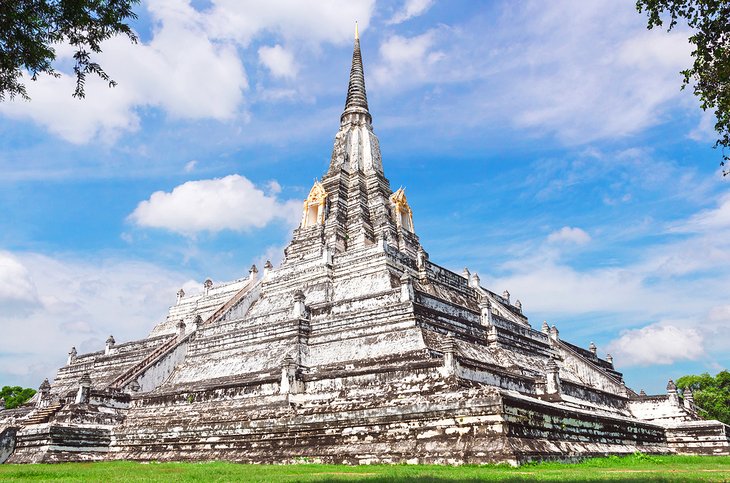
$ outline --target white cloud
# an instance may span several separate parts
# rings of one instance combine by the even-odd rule
[[[682,276],[705,272],[710,273],[725,269],[730,273],[730,195],[725,195],[718,200],[716,207],[703,210],[681,221],[670,223],[665,231],[670,234],[681,234],[685,236],[665,245],[658,250],[652,250],[643,262],[637,265],[640,270],[657,279],[670,279],[676,276]],[[701,291],[715,294],[715,284],[724,282],[714,281]]]
[[[715,126],[717,119],[712,109],[703,111],[697,126],[688,133],[688,137],[694,141],[701,142],[713,141],[718,138],[718,134],[715,128]]]
[[[700,212],[693,216],[685,222],[677,224],[673,227],[673,231],[682,232],[693,232],[697,233],[714,232],[718,230],[726,230],[730,229],[730,195],[725,195],[720,201],[717,207]]]
[[[398,11],[395,14],[387,23],[390,24],[398,24],[423,14],[435,3],[435,0],[406,0],[402,8]]]
[[[687,32],[681,30],[668,33],[660,29],[647,32],[644,24],[645,20],[623,2],[556,2],[550,4],[550,11],[544,12],[544,4],[531,3],[522,13],[526,22],[521,30],[528,33],[526,42],[514,47],[525,50],[514,60],[524,62],[523,67],[512,63],[515,82],[508,88],[513,94],[512,99],[517,99],[515,121],[518,126],[527,127],[554,134],[568,143],[581,143],[595,139],[625,136],[639,131],[660,121],[659,110],[669,101],[676,101],[680,95],[680,70],[690,64],[691,47],[687,41]]]
[[[298,68],[294,60],[293,54],[278,44],[272,47],[263,46],[258,49],[259,62],[269,69],[269,70],[274,77],[293,79],[297,76]]]
[[[490,276],[489,279],[494,280],[494,287],[500,291],[506,288],[523,302],[530,313],[539,313],[549,316],[572,316],[598,312],[625,313],[643,309],[662,300],[658,293],[647,297],[647,290],[642,286],[643,279],[641,275],[630,268],[606,268],[580,271],[554,259],[555,254],[548,252],[538,252],[535,257],[515,259],[501,267],[509,273],[504,276]]]
[[[577,227],[564,226],[559,230],[553,232],[548,235],[547,241],[551,243],[570,243],[578,245],[583,245],[589,242],[591,239],[590,235],[583,230]]]
[[[39,301],[36,287],[27,269],[18,259],[7,252],[0,251],[0,302],[4,311],[14,313],[25,313],[38,305]]]
[[[120,39],[113,44],[113,49],[105,48],[105,54],[114,55],[120,64],[121,75],[119,81],[134,88],[141,97],[139,103],[146,104],[144,99],[150,99],[153,106],[158,106],[174,117],[188,119],[207,118],[226,120],[234,117],[243,99],[243,92],[248,86],[246,75],[234,44],[228,39],[215,39],[206,31],[200,14],[182,0],[169,0],[165,2],[151,2],[148,7],[162,27],[155,32],[153,39],[138,52],[134,52]]]
[[[201,17],[190,6],[180,0],[149,3],[153,19],[160,25],[150,43],[133,45],[126,39],[117,37],[105,42],[98,60],[109,75],[119,83],[115,88],[108,88],[107,84],[90,75],[86,84],[86,98],[81,100],[71,97],[76,79],[70,74],[61,73],[60,77],[41,76],[37,82],[26,82],[32,102],[18,100],[0,104],[0,112],[14,119],[29,119],[71,143],[84,144],[96,138],[113,143],[124,131],[136,131],[139,127],[139,107],[160,107],[173,117],[193,119],[205,118],[223,120],[232,119],[243,99],[242,93],[247,87],[247,79],[241,62],[231,42],[214,42],[201,27]],[[73,52],[71,48],[61,47],[58,56],[59,62],[68,62]]]
[[[704,203],[711,194],[717,180],[704,176],[698,176],[695,169],[679,166],[675,162],[658,157],[649,148],[631,148],[615,151],[605,151],[589,147],[574,155],[551,159],[543,159],[532,164],[527,179],[527,184],[536,190],[535,196],[541,200],[558,199],[571,193],[577,195],[587,189],[600,193],[602,202],[608,205],[632,202],[635,194],[648,193],[658,197],[666,197],[670,192],[673,199],[680,198],[695,203]]]
[[[696,110],[689,92],[680,95],[678,71],[690,64],[687,31],[646,31],[644,19],[628,3],[610,1],[580,2],[558,1],[547,4],[535,1],[517,5],[507,3],[496,7],[495,15],[476,15],[471,19],[435,27],[417,35],[390,35],[381,41],[379,60],[370,68],[381,95],[393,95],[412,88],[415,95],[434,96],[394,122],[450,122],[451,116],[462,125],[510,125],[534,134],[555,136],[570,145],[631,135],[665,120],[664,111],[678,102]],[[357,2],[276,0],[269,2],[226,0],[212,0],[203,11],[195,10],[187,0],[165,0],[146,4],[154,27],[152,39],[135,47],[122,37],[105,43],[101,63],[120,84],[113,90],[91,78],[85,102],[70,98],[74,81],[68,74],[59,79],[45,77],[30,85],[33,102],[29,104],[18,101],[0,104],[0,112],[14,119],[29,119],[71,142],[82,144],[98,139],[112,142],[126,132],[139,130],[141,113],[147,108],[159,109],[176,118],[226,121],[247,115],[243,111],[254,102],[310,100],[318,82],[301,83],[307,88],[283,89],[258,81],[251,95],[241,55],[258,56],[246,62],[264,64],[274,78],[291,79],[308,70],[308,62],[321,55],[322,43],[341,45],[352,40],[354,19],[364,31],[372,21],[375,0]],[[426,12],[432,0],[406,0],[391,21],[401,21]],[[448,96],[417,91],[424,86],[455,88]],[[66,62],[70,52],[66,49],[60,57]],[[262,39],[274,46],[260,47]]]
[[[198,162],[197,160],[192,160],[188,162],[187,162],[184,167],[184,172],[186,173],[190,173],[195,170],[196,166],[197,166]]]
[[[237,175],[230,175],[223,178],[187,182],[174,188],[171,192],[160,191],[153,193],[149,199],[141,202],[128,219],[140,227],[162,228],[188,236],[203,231],[217,232],[223,230],[245,231],[254,228],[261,228],[278,219],[292,224],[296,222],[300,214],[301,202],[297,200],[283,201],[276,198],[275,193],[268,195],[243,176]]]
[[[560,317],[574,317],[590,313],[622,314],[615,324],[629,325],[639,317],[645,320],[657,320],[667,317],[683,317],[695,320],[697,325],[707,323],[700,316],[726,298],[725,289],[730,283],[730,229],[716,233],[699,234],[683,239],[670,239],[647,244],[637,250],[635,262],[605,267],[574,268],[563,252],[552,249],[549,243],[527,251],[525,256],[520,256],[500,266],[503,276],[490,276],[498,289],[507,288],[524,302],[531,312]]]
[[[647,30],[641,32],[635,32],[620,45],[616,60],[618,64],[642,70],[651,69],[658,67],[672,69],[683,65],[688,61],[691,47],[685,35],[658,35],[654,32]],[[678,91],[680,86],[675,86]]]
[[[34,300],[34,309],[30,312],[0,311],[0,325],[2,332],[0,339],[0,381],[16,383],[36,387],[44,377],[53,377],[56,369],[64,364],[67,351],[74,345],[81,351],[95,351],[103,348],[103,341],[112,333],[119,342],[146,336],[155,324],[163,319],[169,305],[174,304],[176,291],[191,278],[185,274],[168,270],[150,263],[117,259],[79,260],[48,256],[35,253],[7,253],[2,253],[3,267],[12,266],[12,273],[3,269],[3,274],[15,274],[23,286],[13,288],[22,298]]]
[[[618,339],[614,340],[608,345],[607,349],[622,367],[637,366],[644,366],[658,364],[671,364],[678,361],[687,360],[696,360],[704,355],[702,335],[695,329],[678,327],[674,325],[662,323],[656,323],[637,329],[623,331]]]
[[[363,29],[367,27],[374,7],[374,0],[341,3],[337,1],[306,2],[277,0],[271,2],[214,0],[210,8],[202,12],[194,9],[188,0],[162,0],[146,3],[153,27],[153,37],[147,42],[134,45],[125,38],[113,38],[103,44],[103,52],[97,58],[106,71],[118,84],[113,90],[94,76],[89,76],[86,86],[86,100],[72,98],[76,78],[63,68],[72,61],[73,49],[61,45],[57,52],[59,79],[42,75],[36,83],[25,78],[31,102],[19,100],[0,103],[0,113],[12,119],[28,119],[73,144],[85,144],[98,139],[111,144],[126,132],[134,132],[140,128],[140,111],[146,108],[159,108],[173,118],[227,121],[236,117],[244,104],[244,94],[248,89],[248,80],[237,47],[247,46],[255,36],[270,33],[278,34],[293,43],[307,44],[316,49],[322,42],[341,43],[352,38],[355,18]],[[275,76],[296,76],[296,66],[287,58],[288,52],[276,50],[264,54],[263,61]]]
[[[267,187],[269,191],[272,195],[275,195],[281,193],[282,189],[281,185],[275,180],[271,180],[267,183]]]
[[[320,0],[316,2],[304,2],[297,0],[271,0],[264,2],[257,0],[213,0],[211,8],[206,11],[207,30],[215,37],[233,39],[245,46],[256,36],[264,32],[274,33],[288,40],[297,40],[303,43],[342,43],[353,40],[354,24],[357,19],[361,32],[368,27],[375,5],[375,0],[360,0],[343,2],[339,0]]]
[[[427,79],[431,70],[444,56],[442,52],[431,49],[436,41],[436,32],[432,30],[416,37],[405,37],[397,35],[392,36],[382,43],[379,50],[381,62],[375,66],[373,77],[376,83],[383,86],[400,84],[404,77],[409,77],[408,83]]]
[[[634,231],[635,227],[627,228],[624,234],[612,233],[633,246],[627,262],[612,254],[604,258],[605,247],[599,245],[606,240],[596,240],[590,247],[601,260],[608,258],[608,266],[572,266],[571,254],[556,248],[549,239],[522,249],[523,254],[498,267],[505,275],[488,277],[498,291],[506,288],[522,300],[529,315],[547,318],[560,327],[566,318],[569,324],[568,339],[577,332],[586,330],[582,319],[606,320],[600,331],[612,334],[623,328],[623,333],[609,344],[608,352],[614,355],[618,367],[665,364],[683,360],[699,360],[710,365],[715,357],[722,357],[730,351],[730,307],[727,303],[727,288],[730,284],[730,223],[725,217],[730,201],[727,197],[720,197],[715,208],[703,210],[673,223],[651,225],[652,240],[646,241],[647,230]],[[573,231],[561,230],[553,233],[560,239],[559,234]]]
[[[517,128],[538,135],[554,136],[566,144],[583,144],[596,140],[629,136],[664,121],[666,110],[679,107],[695,110],[696,105],[689,92],[681,93],[679,71],[691,64],[688,31],[680,28],[669,33],[659,29],[647,31],[644,18],[636,13],[630,2],[602,1],[585,2],[565,1],[546,2],[533,1],[517,4],[504,2],[493,16],[476,16],[471,20],[451,25],[442,25],[418,36],[388,38],[381,44],[381,59],[374,69],[376,82],[392,95],[429,86],[454,89],[441,101],[437,95],[422,106],[430,112],[414,112],[419,122],[437,120],[441,124],[452,119],[460,125],[487,125],[507,122]]]
[[[156,324],[164,320],[169,307],[175,303],[177,291],[182,287],[187,295],[200,293],[204,280],[193,280],[187,272],[167,269],[153,263],[114,257],[91,258],[86,253],[83,260],[62,255],[51,256],[27,252],[0,252],[0,287],[4,287],[5,276],[16,276],[24,284],[19,291],[13,286],[12,297],[34,301],[34,310],[21,313],[7,310],[6,300],[0,299],[3,308],[0,312],[0,385],[11,383],[35,388],[46,377],[52,379],[57,369],[65,364],[67,351],[74,345],[80,353],[102,350],[107,337],[112,334],[118,343],[145,338]],[[279,262],[284,248],[266,248],[265,259],[271,259],[275,264]],[[247,275],[242,266],[240,277]]]
[[[75,84],[71,76],[63,74],[58,78],[41,76],[33,83],[28,76],[24,76],[28,92],[33,100],[29,102],[18,100],[0,103],[0,113],[12,119],[28,119],[44,127],[50,132],[72,143],[83,144],[98,136],[109,143],[115,141],[122,131],[135,131],[139,125],[139,116],[133,111],[130,95],[123,86],[110,89],[95,79],[89,79],[86,86],[86,100],[79,100],[71,97]]]

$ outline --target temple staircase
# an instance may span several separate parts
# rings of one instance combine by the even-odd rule
[[[118,376],[109,384],[109,388],[116,389],[121,389],[128,383],[135,379],[149,367],[158,361],[188,339],[192,333],[182,338],[177,337],[173,337],[161,345],[139,362]]]
[[[125,386],[142,375],[151,367],[172,353],[182,345],[188,342],[194,335],[197,331],[193,331],[183,336],[173,337],[161,345],[148,355],[136,364],[118,376],[109,384],[108,388],[113,389],[120,390]],[[203,326],[211,324],[220,320],[232,309],[255,289],[259,287],[261,282],[252,277],[244,286],[225,303],[203,322]]]
[[[30,414],[28,418],[21,422],[26,426],[45,423],[49,421],[51,417],[57,413],[63,406],[63,403],[57,402],[45,407],[37,410]]]

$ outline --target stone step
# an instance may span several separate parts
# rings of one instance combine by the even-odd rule
[[[59,403],[55,403],[47,407],[37,410],[31,414],[28,418],[23,421],[23,424],[27,426],[28,425],[47,423],[53,415],[60,410],[63,404]]]
[[[174,337],[164,343],[143,359],[133,366],[124,371],[109,384],[109,387],[120,388],[125,384],[133,379],[148,366],[171,351],[179,345],[182,341],[187,339],[187,336],[180,339]]]
[[[349,331],[363,327],[369,327],[381,320],[385,323],[392,321],[396,322],[402,320],[412,317],[411,307],[406,304],[397,303],[390,306],[382,307],[367,311],[361,311],[350,313],[344,313],[317,320],[317,318],[310,323],[312,335],[324,335],[345,330]]]
[[[153,352],[136,364],[116,377],[109,386],[113,388],[121,388],[126,384],[140,376],[152,365],[174,351],[183,344],[190,340],[195,332],[190,332],[186,336],[180,337],[174,337],[157,348]],[[209,325],[214,323],[221,319],[225,314],[229,310],[244,298],[259,283],[253,278],[243,285],[243,287],[224,303],[204,321],[204,325]]]
[[[117,378],[151,353],[156,347],[170,340],[170,336],[166,335],[145,340],[140,343],[132,344],[126,343],[116,345],[111,354],[105,355],[102,351],[92,356],[86,355],[80,357],[74,362],[59,369],[53,385],[52,392],[56,394],[64,395],[69,391],[76,390],[80,379],[84,373],[90,373],[92,380],[92,387],[106,387]],[[122,347],[127,347],[124,351],[116,351]]]
[[[278,324],[282,319],[286,319],[288,314],[292,312],[291,306],[283,310],[279,310],[270,312],[264,315],[254,317],[240,318],[225,320],[203,327],[199,334],[203,337],[211,337],[215,335],[224,336],[232,332],[243,330],[251,330],[255,331],[268,326]]]
[[[295,319],[287,322],[275,324],[269,324],[245,329],[241,328],[224,333],[220,333],[208,334],[204,332],[192,342],[189,350],[189,354],[193,355],[201,351],[205,351],[209,348],[230,344],[235,345],[246,344],[263,343],[269,340],[278,338],[291,336],[297,333],[299,329],[299,325]]]

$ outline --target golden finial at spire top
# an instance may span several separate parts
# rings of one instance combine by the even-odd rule
[[[356,20],[355,25],[355,39],[357,40],[359,39],[358,24]]]

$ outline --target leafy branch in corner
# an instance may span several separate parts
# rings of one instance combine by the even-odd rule
[[[722,147],[722,159],[721,163],[723,175],[730,175],[730,169],[725,167],[730,160],[726,150],[730,148],[730,0],[637,0],[636,7],[640,14],[645,10],[648,16],[648,28],[661,27],[668,20],[667,30],[671,31],[681,18],[694,32],[688,40],[694,47],[692,54],[694,61],[692,67],[682,71],[683,79],[682,89],[689,85],[693,86],[694,95],[699,98],[701,109],[713,109],[716,119],[715,130],[719,135],[713,147]]]
[[[79,98],[85,97],[85,83],[89,74],[96,75],[113,87],[116,83],[91,56],[102,52],[101,46],[103,42],[117,35],[125,35],[135,44],[139,39],[126,22],[138,18],[132,9],[140,0],[0,0],[0,101],[17,97],[30,100],[23,79],[23,73],[27,71],[34,82],[41,73],[56,77],[61,75],[52,67],[56,57],[56,47],[60,44],[67,43],[75,49],[73,70],[76,77],[76,85],[73,96]]]

